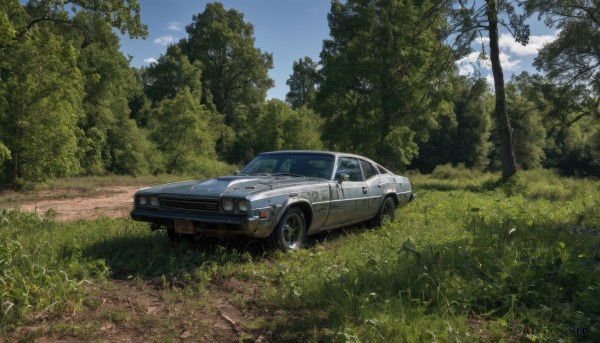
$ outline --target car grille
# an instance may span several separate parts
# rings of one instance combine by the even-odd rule
[[[204,212],[218,212],[218,200],[196,199],[183,199],[163,198],[159,198],[159,204],[161,209],[179,210],[183,211]]]

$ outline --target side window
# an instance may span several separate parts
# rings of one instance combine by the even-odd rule
[[[376,175],[378,174],[371,164],[365,161],[361,160],[360,159],[360,164],[362,168],[364,175],[364,179],[367,180]]]
[[[347,174],[349,177],[349,181],[361,181],[363,180],[358,160],[354,158],[342,157],[338,159],[336,172],[335,176],[335,180],[339,180],[341,174]]]
[[[380,174],[385,174],[389,173],[386,169],[378,165],[378,167],[377,165]]]

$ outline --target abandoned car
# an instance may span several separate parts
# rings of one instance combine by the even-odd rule
[[[140,189],[134,196],[134,208],[130,216],[135,220],[149,222],[152,230],[165,228],[170,239],[175,240],[183,237],[244,235],[259,238],[268,238],[277,247],[284,250],[293,250],[302,247],[308,235],[369,220],[380,226],[385,220],[394,221],[395,209],[415,199],[409,180],[405,177],[396,175],[375,162],[357,155],[322,151],[275,151],[260,154],[239,172],[234,175],[199,181],[184,181]]]

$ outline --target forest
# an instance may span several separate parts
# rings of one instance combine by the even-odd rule
[[[330,32],[317,61],[300,55],[290,68],[287,99],[267,99],[267,90],[274,86],[267,73],[273,66],[273,55],[256,47],[253,24],[244,20],[244,14],[214,1],[189,19],[187,37],[169,46],[164,54],[148,67],[134,68],[120,50],[119,33],[144,39],[149,33],[140,16],[140,5],[137,0],[60,1],[56,0],[3,0],[0,4],[0,184],[19,187],[26,183],[78,175],[214,174],[228,166],[245,163],[259,152],[280,149],[328,149],[363,154],[399,172],[411,169],[430,174],[437,166],[449,164],[481,171],[500,171],[508,177],[520,170],[552,168],[564,175],[600,177],[600,12],[595,1],[581,0],[485,1],[411,0],[333,0],[327,16]],[[524,73],[504,81],[497,50],[498,27],[507,29],[519,43],[527,44],[530,31],[524,20],[534,16],[560,31],[556,40],[544,46],[534,61],[538,74]],[[481,37],[489,37],[494,86],[478,75],[460,76],[455,62],[470,53]]]

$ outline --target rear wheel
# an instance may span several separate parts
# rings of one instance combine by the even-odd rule
[[[393,222],[395,219],[395,212],[396,206],[395,202],[393,198],[388,196],[384,200],[380,208],[378,215],[374,219],[374,223],[376,227],[380,227],[384,225],[384,223],[389,222]]]
[[[295,250],[300,249],[304,245],[306,238],[306,220],[303,211],[297,207],[292,207],[285,212],[270,238],[273,245],[277,248],[285,251],[290,250]]]

